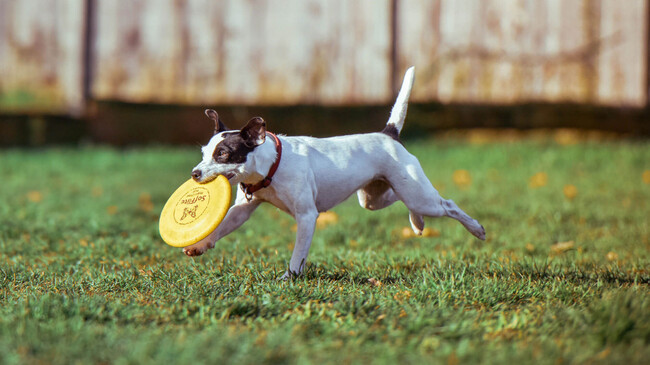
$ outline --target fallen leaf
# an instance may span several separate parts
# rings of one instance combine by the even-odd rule
[[[103,193],[103,188],[99,186],[96,186],[92,188],[91,193],[93,197],[98,197],[102,195]]]
[[[400,233],[403,238],[411,238],[416,236],[416,235],[412,229],[411,227],[403,227]]]
[[[447,365],[458,365],[460,362],[457,356],[455,351],[448,356],[447,361]]]
[[[112,206],[108,206],[106,210],[109,215],[113,215],[117,213],[118,211],[118,207],[114,205],[110,205]]]
[[[373,278],[371,278],[367,280],[370,284],[376,287],[381,287],[382,285],[381,281],[377,280]]]
[[[563,189],[563,192],[565,196],[568,200],[572,200],[577,196],[578,192],[576,186],[569,184],[567,185],[565,185]]]
[[[600,360],[603,360],[609,356],[611,352],[611,348],[609,346],[602,351],[596,355],[596,358]]]
[[[335,223],[338,222],[338,216],[336,213],[329,211],[321,213],[320,214],[317,219],[316,224],[317,228],[321,229],[327,226]]]
[[[567,241],[563,242],[560,242],[556,243],[551,246],[551,252],[554,254],[560,254],[565,252],[573,248],[574,248],[575,244],[574,241]]]
[[[627,209],[628,208],[630,207],[632,203],[632,199],[629,197],[625,197],[621,202],[622,207]]]
[[[619,257],[619,255],[615,252],[611,251],[606,254],[606,259],[609,261],[614,261],[618,259]]]
[[[27,193],[27,197],[29,201],[36,203],[40,202],[43,200],[43,196],[41,192],[39,191],[30,191]]]
[[[452,179],[453,181],[458,187],[463,188],[468,188],[471,184],[472,180],[469,171],[460,169],[462,170],[457,170],[453,172]]]
[[[568,145],[573,145],[579,142],[582,137],[579,131],[570,129],[559,129],[555,131],[554,139],[557,144],[565,146]]]
[[[421,235],[417,235],[410,226],[406,226],[401,229],[400,234],[402,238],[425,237],[439,237],[441,233],[438,229],[432,228],[424,228]]]
[[[145,192],[140,194],[139,199],[138,199],[140,204],[144,203],[151,202],[151,196],[149,193]]]
[[[535,246],[531,243],[527,243],[525,246],[526,250],[529,252],[534,252],[535,250]]]
[[[650,184],[650,170],[645,170],[642,175],[643,182],[646,184]]]
[[[144,204],[140,205],[141,210],[145,212],[150,212],[152,211],[154,207],[152,203],[147,203],[149,204]]]
[[[149,276],[153,274],[152,270],[145,270],[141,268],[137,270],[141,275],[145,276]]]
[[[423,229],[422,234],[423,237],[439,237],[440,235],[440,231],[436,229],[428,228],[428,227]]]
[[[548,175],[544,172],[540,172],[535,174],[529,179],[529,186],[532,188],[537,188],[542,187],[546,185],[548,181]]]
[[[152,211],[154,207],[153,203],[151,200],[151,195],[148,193],[142,193],[139,197],[138,202],[139,200],[139,205],[141,210],[148,212]]]

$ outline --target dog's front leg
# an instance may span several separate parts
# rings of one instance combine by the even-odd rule
[[[315,207],[299,213],[296,213],[295,217],[297,224],[297,232],[296,239],[288,271],[279,279],[286,280],[301,274],[305,266],[315,229],[317,218],[319,214]]]
[[[248,220],[253,211],[261,204],[260,200],[255,199],[251,201],[247,201],[243,195],[241,196],[238,194],[235,205],[232,206],[227,213],[224,219],[214,231],[208,236],[209,240],[183,248],[183,252],[188,256],[199,256],[206,252],[209,249],[214,248],[215,242],[227,235],[242,225],[247,220]]]

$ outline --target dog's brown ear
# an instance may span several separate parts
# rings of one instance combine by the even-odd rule
[[[211,109],[206,109],[205,111],[205,115],[209,118],[215,122],[215,127],[214,134],[215,134],[228,130],[228,128],[223,123],[220,119],[217,112],[215,110]]]
[[[242,137],[246,142],[247,145],[254,146],[258,146],[265,142],[266,134],[266,124],[264,120],[260,117],[254,117],[243,127],[240,133]]]

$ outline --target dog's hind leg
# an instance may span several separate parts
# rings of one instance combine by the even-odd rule
[[[483,226],[476,220],[471,217],[456,205],[456,203],[451,200],[442,199],[442,204],[445,211],[445,216],[458,220],[468,231],[481,240],[485,240],[485,230]]]
[[[485,230],[479,222],[468,215],[451,200],[443,199],[432,185],[422,170],[417,159],[413,157],[402,171],[397,172],[392,177],[395,181],[392,185],[396,195],[402,200],[409,210],[411,223],[415,231],[420,226],[419,223],[422,222],[422,216],[435,217],[447,216],[460,222],[468,231],[481,240],[485,240]]]
[[[422,234],[424,227],[424,221],[423,216],[413,212],[414,211],[409,211],[409,220],[411,224],[411,226],[413,230],[416,235],[422,235]]]
[[[361,189],[360,188],[357,192],[359,203],[364,208],[371,210],[376,210],[384,208],[399,200],[400,200],[391,186],[385,180],[374,180]],[[421,235],[424,228],[424,221],[422,216],[412,211],[409,211],[409,219],[413,230],[417,235]]]
[[[468,231],[481,240],[485,240],[485,229],[479,222],[468,215],[451,200],[444,199],[438,195],[437,198],[423,198],[421,202],[414,203],[411,201],[405,203],[411,212],[410,216],[412,225],[414,225],[414,218],[424,216],[435,217],[439,217],[444,216],[452,218],[460,222]],[[415,212],[415,217],[414,216],[413,212]]]

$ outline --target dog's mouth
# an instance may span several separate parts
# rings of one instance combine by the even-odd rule
[[[226,173],[213,175],[204,179],[200,180],[197,180],[197,182],[201,184],[205,184],[213,181],[220,175],[224,176],[229,182],[237,175],[233,172],[230,172]]]

